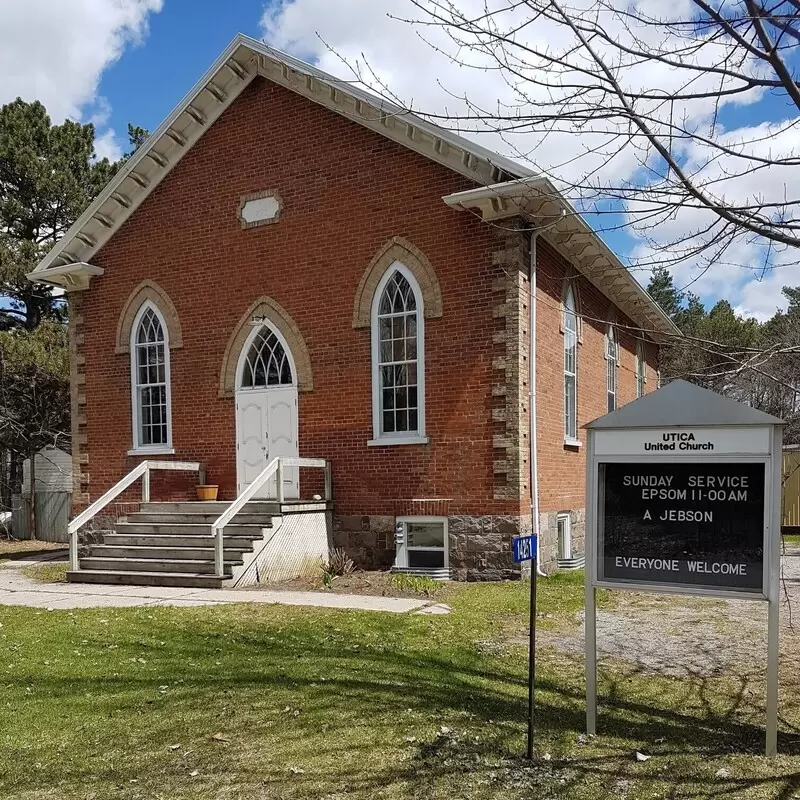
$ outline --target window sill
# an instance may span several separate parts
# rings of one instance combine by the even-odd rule
[[[408,437],[397,437],[395,438],[385,437],[369,440],[366,444],[371,447],[384,446],[407,445],[419,445],[428,444],[430,440],[425,436],[410,436]]]
[[[580,449],[582,446],[582,442],[577,439],[568,438],[564,438],[564,448],[576,449]]]
[[[171,455],[175,454],[174,448],[164,447],[163,448],[147,449],[132,449],[127,451],[127,455],[132,456],[166,455]]]

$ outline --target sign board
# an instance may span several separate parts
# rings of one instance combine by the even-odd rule
[[[599,464],[599,489],[602,512],[598,520],[597,575],[599,582],[660,584],[677,588],[702,588],[710,592],[717,591],[764,594],[765,463],[723,463],[697,460],[689,462],[616,462]]]
[[[779,611],[781,458],[782,420],[683,381],[675,381],[587,425],[586,582],[587,731],[595,733],[597,689],[596,662],[596,587],[766,600],[769,604],[768,619],[767,717],[766,753],[777,752],[777,679]]]
[[[515,563],[531,560],[536,557],[536,535],[526,536],[514,537],[513,542],[513,559]]]

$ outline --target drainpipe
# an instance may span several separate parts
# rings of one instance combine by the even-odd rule
[[[536,571],[538,576],[549,577],[541,570],[539,524],[539,500],[536,391],[536,315],[537,305],[536,298],[537,276],[537,242],[540,230],[531,233],[529,285],[530,292],[529,311],[529,334],[530,338],[529,349],[529,415],[530,423],[529,438],[530,452],[529,456],[531,497],[531,512],[532,532],[536,534],[537,549],[536,558]]]

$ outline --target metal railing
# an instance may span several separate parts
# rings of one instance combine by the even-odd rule
[[[285,501],[283,474],[286,467],[320,468],[324,470],[324,498],[326,502],[332,501],[332,486],[331,463],[326,459],[319,459],[292,457],[276,457],[266,467],[213,524],[212,529],[215,541],[215,573],[217,577],[224,578],[224,529],[231,521],[265,484],[275,476],[276,482],[276,502],[280,505]]]
[[[143,461],[110,489],[70,522],[67,528],[69,539],[69,570],[74,571],[80,570],[78,555],[78,532],[81,527],[88,522],[107,505],[140,478],[142,479],[142,502],[147,503],[150,499],[150,471],[155,470],[166,470],[190,472],[198,472],[200,476],[200,482],[204,484],[204,467],[198,462]]]

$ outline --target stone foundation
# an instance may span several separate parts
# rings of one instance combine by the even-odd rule
[[[378,515],[334,515],[332,540],[333,548],[342,548],[359,569],[387,569],[395,563],[395,517]]]
[[[459,516],[448,516],[449,544],[449,565],[453,579],[470,581],[487,580],[520,579],[520,568],[512,560],[512,540],[514,536],[529,534],[530,518],[514,516]],[[342,548],[360,569],[388,569],[395,562],[395,517],[376,515],[335,515],[333,529],[333,546]]]
[[[542,571],[549,573],[557,570],[558,542],[557,518],[563,513],[569,513],[571,518],[572,557],[585,554],[585,509],[577,509],[569,510],[565,509],[561,511],[548,512],[539,514],[539,547]]]

